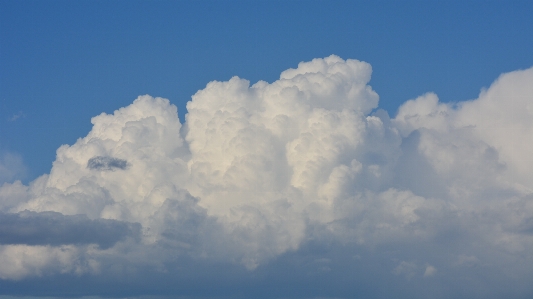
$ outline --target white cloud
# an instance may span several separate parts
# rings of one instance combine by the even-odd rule
[[[533,220],[532,159],[533,114],[531,106],[533,94],[533,69],[504,74],[475,100],[454,104],[439,103],[437,95],[429,93],[403,104],[393,119],[377,108],[378,96],[369,86],[371,67],[367,63],[332,56],[299,64],[297,69],[286,70],[273,84],[262,81],[252,84],[235,76],[227,82],[212,82],[195,94],[187,105],[188,112],[183,128],[177,116],[177,109],[165,99],[143,96],[111,115],[103,114],[92,118],[93,128],[89,134],[72,145],[61,145],[50,173],[25,186],[18,182],[5,184],[0,189],[0,209],[5,213],[54,211],[66,215],[86,214],[88,224],[101,218],[142,224],[142,240],[120,239],[112,248],[98,248],[88,242],[77,245],[48,246],[24,244],[5,245],[0,253],[0,259],[14,261],[1,272],[4,279],[22,279],[29,276],[59,273],[109,273],[101,269],[117,269],[117,263],[152,271],[170,271],[184,261],[201,265],[240,264],[252,272],[277,265],[276,260],[288,256],[310,255],[309,260],[328,260],[327,271],[316,271],[316,262],[311,273],[336,273],[336,258],[358,263],[358,271],[373,270],[385,275],[404,276],[414,283],[424,277],[433,276],[432,283],[455,283],[453,277],[459,270],[465,276],[475,275],[470,264],[480,265],[488,273],[481,284],[489,288],[510,281],[531,293],[524,279],[505,274],[501,269],[515,269],[525,277],[532,275]],[[314,245],[350,251],[344,255],[324,257],[310,252]],[[25,257],[31,249],[46,257],[37,262]],[[376,265],[375,260],[384,260],[388,265]]]
[[[20,118],[24,118],[27,116],[21,111],[19,111],[19,112],[13,115],[7,119],[7,120],[11,122],[15,121]]]
[[[430,265],[426,265],[426,270],[425,268],[424,275],[422,276],[426,277],[430,277],[434,275],[436,273],[437,269],[434,267]]]
[[[46,246],[10,245],[0,246],[0,263],[3,267],[0,267],[0,279],[6,279],[17,280],[30,275],[35,276],[40,276],[58,273],[71,273],[79,275],[86,272],[94,272],[98,270],[98,262],[92,259],[86,260],[80,258],[83,250],[72,245],[68,245],[56,247]]]

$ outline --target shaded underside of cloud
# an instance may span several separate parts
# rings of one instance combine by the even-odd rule
[[[85,215],[65,215],[55,212],[36,212],[25,211],[18,213],[0,213],[0,245],[20,244],[33,245],[49,245],[56,246],[68,244],[74,244],[78,245],[87,244],[96,244],[104,249],[113,246],[115,243],[128,237],[136,239],[140,238],[140,225],[137,225],[120,221],[107,219],[97,219],[91,220]]]
[[[279,80],[271,83],[260,81],[254,84],[237,77],[224,82],[214,81],[191,97],[185,123],[179,123],[177,108],[166,99],[143,96],[112,114],[102,114],[92,118],[93,130],[74,144],[60,146],[51,172],[26,185],[17,182],[0,187],[0,261],[9,266],[0,268],[1,283],[16,289],[10,280],[38,282],[45,277],[61,277],[88,290],[119,282],[134,295],[160,289],[184,295],[235,295],[231,290],[239,289],[248,297],[352,297],[354,293],[367,297],[386,298],[394,295],[425,298],[429,291],[433,297],[526,297],[533,294],[529,279],[533,274],[533,160],[533,68],[504,74],[474,100],[452,104],[442,103],[432,92],[403,103],[394,119],[378,108],[378,96],[368,84],[372,73],[369,63],[332,56],[313,60],[281,73]],[[265,291],[273,284],[281,289]]]

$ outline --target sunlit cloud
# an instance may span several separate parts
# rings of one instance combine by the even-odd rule
[[[521,294],[531,293],[530,278],[533,273],[533,158],[533,68],[503,74],[487,89],[475,100],[453,103],[441,103],[433,92],[405,102],[393,118],[378,107],[379,96],[369,85],[372,69],[368,63],[333,56],[300,63],[296,69],[285,70],[275,82],[260,81],[253,84],[236,76],[225,82],[213,81],[196,93],[188,104],[185,123],[178,121],[177,108],[166,99],[140,95],[131,105],[92,118],[93,130],[72,145],[61,145],[51,171],[26,186],[17,181],[0,186],[0,261],[9,262],[0,272],[1,279],[16,280],[55,275],[124,275],[126,270],[140,280],[151,273],[175,272],[185,265],[197,265],[194,276],[209,273],[210,266],[228,265],[247,273],[284,271],[280,261],[288,257],[311,261],[300,268],[296,266],[294,279],[316,275],[348,275],[348,271],[378,273],[395,285],[401,279],[422,288],[430,281],[445,289],[459,284],[457,277],[476,280],[476,284],[461,288],[493,288],[512,283]],[[344,263],[356,266],[351,271],[338,266]],[[313,248],[328,248],[321,257]],[[344,252],[333,257],[328,252]]]

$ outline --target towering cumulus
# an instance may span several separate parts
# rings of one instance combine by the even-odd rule
[[[363,257],[350,271],[376,273],[392,281],[402,279],[421,286],[429,281],[444,288],[461,284],[458,276],[476,281],[463,287],[476,293],[476,288],[494,289],[500,284],[512,284],[518,294],[530,294],[533,271],[533,68],[504,74],[474,100],[452,104],[439,102],[437,95],[429,93],[403,103],[394,119],[378,107],[378,96],[369,85],[372,69],[368,63],[333,56],[300,63],[297,68],[282,72],[279,81],[255,83],[236,77],[224,82],[214,81],[191,97],[183,125],[178,119],[177,108],[166,99],[140,96],[129,106],[92,118],[93,129],[73,145],[61,145],[51,171],[25,186],[18,181],[0,186],[0,279],[21,280],[37,276],[72,275],[122,275],[126,268],[142,277],[142,272],[179,271],[182,264],[202,265],[197,273],[207,273],[210,265],[230,265],[252,274],[262,267],[282,272],[275,262],[284,256],[316,258],[320,255],[309,248],[320,248],[328,258],[316,259],[327,265],[334,260],[350,264]],[[310,275],[295,265],[296,275]],[[318,269],[330,269],[334,266],[322,265]]]

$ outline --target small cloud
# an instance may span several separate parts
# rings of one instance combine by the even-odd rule
[[[426,269],[423,276],[425,277],[429,277],[434,275],[437,270],[436,268],[428,264],[426,267]]]
[[[126,160],[105,156],[96,156],[88,160],[87,168],[95,170],[106,171],[113,171],[117,169],[124,170],[128,168],[130,164]]]
[[[8,118],[8,121],[12,122],[15,121],[20,118],[24,118],[27,116],[21,111],[20,111],[16,114],[15,114]]]

